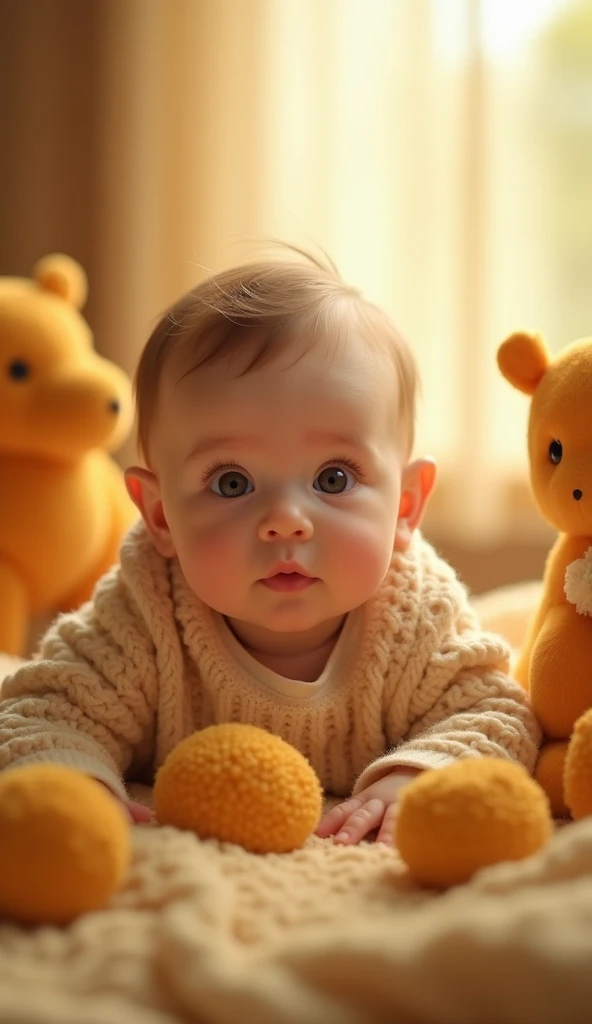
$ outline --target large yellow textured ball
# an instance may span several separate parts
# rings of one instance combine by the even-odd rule
[[[102,786],[92,779],[61,765],[41,764],[7,770],[0,775],[0,913],[23,923],[62,925],[82,914],[102,908],[123,880],[130,858],[130,824],[116,802]]]
[[[193,831],[201,838],[214,838],[240,845],[249,851],[259,853],[284,853],[300,847],[317,825],[322,810],[322,790],[319,780],[307,760],[293,747],[278,737],[254,726],[232,723],[208,727],[187,737],[169,755],[157,774],[154,789],[154,806],[158,822]]]
[[[498,862],[525,858],[540,849],[552,834],[552,823],[547,796],[522,766],[512,762],[487,758],[461,760],[444,768],[424,772],[402,790],[395,832],[395,842],[412,875],[421,885],[439,888],[465,883],[479,869]]]
[[[578,820],[592,814],[592,708],[581,716],[576,723],[569,743],[565,765],[564,784],[565,800],[574,819]]]

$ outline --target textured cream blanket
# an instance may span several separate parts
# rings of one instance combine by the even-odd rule
[[[469,885],[436,897],[412,886],[395,852],[369,845],[347,850],[313,838],[306,848],[291,855],[259,857],[170,829],[136,828],[134,860],[126,886],[106,911],[86,917],[65,930],[23,930],[0,924],[0,1021],[9,1024],[325,1024],[580,1024],[592,1020],[592,820],[562,828],[540,855],[518,865],[502,865],[484,872]],[[509,639],[520,642],[519,623],[532,592],[490,595],[483,610],[499,620],[512,606]]]

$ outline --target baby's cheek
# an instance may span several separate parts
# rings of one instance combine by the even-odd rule
[[[369,515],[344,519],[334,524],[335,528],[329,534],[334,543],[350,553],[350,557],[355,559],[361,563],[369,563],[374,566],[388,565],[392,556],[394,541],[396,522],[379,515]]]
[[[237,587],[244,562],[244,550],[241,555],[240,546],[236,533],[219,524],[213,524],[198,529],[194,528],[187,531],[184,538],[183,551],[179,553],[179,560],[185,576],[194,593],[214,608],[221,604]]]
[[[332,561],[338,562],[347,580],[353,582],[362,590],[368,590],[368,597],[378,588],[388,569],[392,557],[394,533],[386,523],[365,521],[343,525],[341,529],[336,529],[330,536],[330,543],[332,551]]]

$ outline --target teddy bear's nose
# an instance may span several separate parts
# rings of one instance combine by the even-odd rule
[[[578,501],[582,498],[583,494],[583,492],[579,489],[574,489],[573,492],[573,498],[577,501]]]
[[[121,407],[119,400],[114,399],[109,401],[108,406],[109,411],[116,415],[119,414]]]

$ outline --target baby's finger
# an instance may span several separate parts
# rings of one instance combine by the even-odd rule
[[[149,823],[154,817],[154,813],[143,805],[135,801],[128,801],[125,805],[127,811],[133,823]]]
[[[398,811],[398,803],[394,802],[387,806],[376,840],[377,843],[383,843],[390,846],[394,845],[395,824]]]
[[[357,798],[352,798],[340,804],[324,815],[315,831],[315,835],[324,838],[335,834],[342,826],[350,815],[362,806],[362,801]]]
[[[383,818],[385,806],[383,801],[378,799],[371,799],[351,814],[335,837],[335,842],[346,845],[355,844],[380,825]]]

